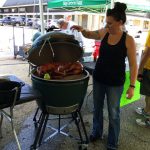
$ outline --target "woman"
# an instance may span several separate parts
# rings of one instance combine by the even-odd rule
[[[94,39],[101,40],[101,44],[100,51],[101,54],[97,61],[93,74],[93,93],[94,105],[93,128],[92,133],[90,137],[91,142],[103,137],[103,110],[105,95],[107,96],[107,100],[109,119],[108,139],[107,146],[107,150],[113,150],[117,149],[119,133],[120,131],[120,99],[123,91],[123,87],[125,80],[125,59],[127,55],[129,61],[130,75],[130,83],[129,87],[127,91],[127,99],[131,99],[134,94],[135,83],[137,74],[136,51],[134,39],[129,35],[125,32],[122,29],[126,21],[126,16],[125,12],[126,8],[126,4],[122,3],[116,2],[113,9],[108,9],[106,15],[106,22],[107,24],[105,28],[95,31],[88,31],[84,29],[80,26],[72,26],[71,29],[75,29],[82,33],[86,38],[90,38]]]

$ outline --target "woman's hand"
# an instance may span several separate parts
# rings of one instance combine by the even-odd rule
[[[129,87],[126,93],[126,97],[127,99],[131,99],[134,95],[134,88],[133,87]]]
[[[69,29],[73,30],[77,30],[78,32],[82,32],[83,31],[83,27],[76,25],[74,25]]]

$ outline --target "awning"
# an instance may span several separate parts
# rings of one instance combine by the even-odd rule
[[[110,4],[110,1],[112,0],[49,0],[48,3],[48,8],[63,9],[75,11],[79,11],[94,12],[98,12],[105,11],[106,5],[106,4]]]
[[[127,4],[128,11],[133,12],[131,11],[137,12],[135,11],[142,12],[148,12],[146,13],[150,12],[150,0],[118,0],[119,1]],[[114,0],[116,1],[118,1],[116,0]]]
[[[107,4],[109,8],[112,0],[48,0],[48,8],[62,9],[75,11],[79,11],[94,12],[100,12],[105,11],[106,6]],[[121,1],[119,2],[123,2],[127,4],[128,12],[137,12],[135,11],[142,12],[150,12],[150,4],[149,0],[137,0],[140,2],[136,3],[135,0],[114,0],[114,2]]]
[[[133,11],[136,12],[134,11],[146,12],[150,12],[150,3],[149,1],[149,5],[135,5],[137,4],[133,5],[128,5],[128,9],[131,13]]]

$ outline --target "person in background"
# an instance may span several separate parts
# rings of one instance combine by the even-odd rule
[[[67,15],[69,16],[66,16],[65,20],[67,21],[71,21],[72,19],[72,15]]]
[[[46,32],[56,31],[57,30],[58,32],[59,28],[53,25],[52,26],[46,29],[45,28]]]
[[[105,28],[100,29],[96,31],[89,31],[80,26],[75,25],[70,28],[75,29],[82,33],[86,38],[96,39],[97,40],[101,40],[101,44],[100,51],[101,53],[99,58],[97,59],[95,68],[93,72],[93,98],[94,102],[93,121],[93,127],[92,132],[90,136],[90,141],[93,142],[97,140],[103,138],[103,122],[104,120],[103,115],[104,101],[106,95],[107,100],[109,123],[108,131],[107,150],[116,150],[118,146],[118,141],[120,130],[120,101],[123,90],[125,79],[125,72],[126,68],[125,61],[126,56],[128,57],[130,73],[130,84],[126,93],[129,100],[133,97],[134,93],[135,84],[137,76],[136,48],[135,43],[133,37],[128,34],[122,30],[122,25],[123,27],[126,21],[126,16],[125,11],[127,7],[125,3],[116,2],[113,9],[108,9],[106,13],[106,22],[107,24]]]
[[[57,21],[58,26],[62,32],[67,34],[74,35],[74,38],[79,42],[81,46],[83,46],[82,35],[82,34],[75,30],[71,30],[70,28],[72,28],[70,27],[76,24],[72,21],[66,21],[66,20],[62,18]]]
[[[142,55],[141,60],[139,65],[138,74],[138,79],[141,83],[140,90],[140,94],[145,95],[145,104],[146,104],[145,108],[141,108],[141,107],[136,108],[136,112],[139,114],[144,116],[145,118],[145,120],[140,119],[136,119],[136,123],[141,126],[150,127],[150,32],[149,30],[145,45],[145,49]]]
[[[38,30],[33,36],[31,40],[33,43],[39,36],[43,35],[41,33],[41,28],[38,28]]]

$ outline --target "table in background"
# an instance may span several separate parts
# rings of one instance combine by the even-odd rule
[[[0,78],[2,78],[12,81],[20,82],[24,84],[21,89],[21,93],[20,98],[16,103],[16,105],[17,105],[28,102],[38,99],[40,96],[32,87],[32,86],[26,83],[22,80],[16,76],[14,75],[0,75]]]

